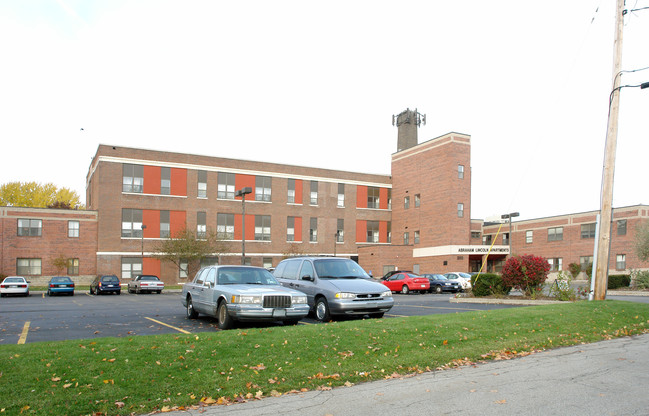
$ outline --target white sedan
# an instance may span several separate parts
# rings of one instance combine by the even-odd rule
[[[17,294],[25,296],[29,296],[29,282],[24,277],[18,276],[7,276],[0,285],[0,296],[3,296],[13,294]]]
[[[471,289],[471,275],[467,273],[459,272],[450,272],[443,275],[448,279],[451,280],[456,280],[460,281],[463,289]]]
[[[153,275],[138,275],[134,280],[128,283],[128,292],[131,293],[152,292],[156,292],[160,294],[164,288],[164,283],[157,276]]]

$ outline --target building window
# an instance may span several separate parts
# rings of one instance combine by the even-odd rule
[[[390,211],[392,207],[391,189],[389,188],[388,188],[387,193],[387,207]]]
[[[74,238],[78,238],[79,237],[80,223],[79,221],[68,221],[68,237]]]
[[[379,188],[375,187],[368,187],[367,190],[367,208],[369,208],[378,209],[380,205],[380,192]]]
[[[41,275],[41,258],[18,258],[16,262],[16,273],[19,275],[25,275],[34,276]]]
[[[197,224],[196,237],[199,239],[206,239],[207,235],[206,218],[206,212],[199,211],[198,213],[197,211]]]
[[[582,239],[595,238],[596,227],[596,223],[593,223],[589,224],[582,224],[581,227],[581,237]]]
[[[403,243],[404,245],[408,245],[409,243],[409,232],[404,232],[403,237]]]
[[[235,173],[230,173],[218,172],[217,195],[217,199],[234,199],[235,193]]]
[[[262,264],[264,268],[268,269],[272,268],[272,258],[270,257],[263,257],[262,260]]]
[[[197,172],[198,177],[197,186],[197,196],[200,198],[207,198],[207,172],[202,170]]]
[[[621,220],[618,220],[617,223],[617,234],[618,236],[622,236],[627,234],[627,220],[625,219]]]
[[[561,271],[562,269],[562,258],[548,258],[547,260],[550,266],[550,271]]]
[[[556,227],[554,228],[549,228],[548,231],[548,241],[562,241],[563,239],[563,227]]]
[[[592,267],[593,261],[593,256],[581,256],[580,259],[580,264],[582,271],[587,272],[587,268]]]
[[[483,235],[483,245],[491,245],[492,239],[492,235]]]
[[[465,217],[464,216],[464,207],[463,203],[458,203],[457,206],[457,214],[459,218]]]
[[[525,236],[526,242],[527,244],[531,244],[533,241],[533,231],[531,230],[527,230]]]
[[[317,242],[317,218],[315,217],[311,217],[310,219],[309,240],[311,242]]]
[[[291,242],[296,240],[295,239],[295,217],[291,216],[287,217],[287,241]]]
[[[420,232],[421,231],[417,230],[415,231],[414,232],[414,244],[419,244],[420,240]]]
[[[295,179],[288,179],[288,187],[287,202],[290,203],[295,203],[295,197],[296,193],[295,188]]]
[[[141,165],[123,164],[123,192],[139,193],[143,193],[143,166]]]
[[[625,270],[626,268],[626,255],[624,254],[617,254],[616,257],[616,270]]]
[[[310,205],[318,205],[318,182],[316,181],[310,181]]]
[[[344,219],[337,219],[337,223],[336,240],[337,243],[343,243],[344,241]]]
[[[481,233],[478,231],[472,231],[471,234],[471,238],[479,239],[481,237]]]
[[[170,236],[170,214],[168,210],[163,210],[161,211],[160,212],[160,238],[169,238]]]
[[[67,274],[70,275],[78,275],[79,273],[79,259],[77,258],[70,258],[72,259],[67,259]]]
[[[458,165],[458,177],[459,179],[463,179],[464,177],[464,165]]]
[[[263,176],[257,176],[255,186],[255,200],[258,201],[271,202],[271,177]]]
[[[410,200],[409,196],[405,196],[407,197],[404,197],[404,209],[409,209],[410,204]]]
[[[170,168],[168,167],[161,167],[161,176],[160,193],[163,195],[169,195],[170,193],[171,184],[170,175]]]
[[[420,194],[415,194],[414,199],[414,203],[415,207],[420,207]]]
[[[138,238],[142,238],[142,209],[131,209],[123,208],[122,211],[122,237],[125,238],[133,237]]]
[[[379,221],[366,221],[366,242],[371,243],[378,243],[379,241]]]
[[[201,258],[200,263],[200,268],[204,268],[205,267],[218,265],[218,257],[210,256],[209,257],[205,257]]]
[[[503,245],[509,245],[509,233],[503,233],[502,237],[503,239]]]
[[[122,276],[121,274],[122,279],[131,279],[141,274],[142,274],[142,258],[136,258],[122,257],[122,263],[121,268]]]
[[[387,243],[391,243],[391,223],[389,220],[387,223]]]
[[[189,264],[187,260],[185,259],[181,259],[179,265],[179,279],[187,279],[188,275],[188,268]]]
[[[270,241],[271,237],[270,233],[271,231],[271,215],[255,215],[255,240],[264,241]]]
[[[344,207],[345,205],[345,186],[343,183],[339,183],[338,186],[338,193],[337,206],[340,207]]]
[[[217,216],[217,238],[221,240],[234,240],[234,214],[218,213]]]
[[[18,219],[18,225],[17,236],[42,236],[42,220],[38,219]]]

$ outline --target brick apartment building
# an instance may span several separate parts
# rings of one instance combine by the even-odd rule
[[[270,268],[287,256],[303,254],[351,257],[376,277],[394,269],[407,269],[419,273],[461,271],[479,271],[484,261],[484,271],[499,271],[510,252],[509,225],[492,224],[471,218],[471,136],[453,132],[419,143],[416,130],[426,117],[408,109],[394,118],[398,130],[397,151],[392,155],[391,175],[380,175],[104,145],[99,146],[86,176],[86,211],[53,210],[1,207],[2,274],[22,274],[38,278],[58,274],[52,265],[52,259],[63,256],[74,265],[67,274],[81,278],[109,272],[127,280],[140,273],[156,274],[169,284],[183,283],[188,277],[184,269],[152,257],[157,244],[185,227],[199,235],[213,231],[222,238],[225,249],[202,262],[240,265],[245,242],[245,263]],[[513,254],[537,254],[548,258],[554,270],[566,270],[569,264],[592,262],[595,212],[513,222],[511,245]],[[615,210],[611,257],[611,273],[647,268],[633,253],[636,226],[649,219],[649,207],[641,205]],[[245,198],[245,220],[242,199],[236,192],[246,188],[252,190]]]

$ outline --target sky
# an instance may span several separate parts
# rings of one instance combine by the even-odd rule
[[[277,1],[182,1],[4,0],[0,2],[0,141],[0,183],[36,181],[74,189],[85,203],[85,177],[98,145],[105,144],[377,174],[390,174],[391,156],[397,149],[397,131],[391,117],[410,107],[427,116],[427,124],[419,128],[419,143],[454,131],[471,135],[472,219],[483,219],[518,211],[520,220],[599,210],[609,98],[613,86],[614,0],[478,1]],[[625,88],[621,90],[613,207],[649,203],[649,188],[640,174],[649,153],[649,89]],[[625,20],[621,69],[629,71],[648,67],[649,0],[627,0]],[[636,85],[649,81],[649,70],[623,73],[621,85]]]

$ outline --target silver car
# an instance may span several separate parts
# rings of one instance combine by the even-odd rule
[[[218,265],[203,268],[197,273],[192,282],[184,285],[182,292],[182,303],[186,310],[187,317],[191,319],[196,318],[200,313],[218,318],[218,328],[225,329],[232,328],[239,321],[280,321],[284,323],[293,325],[308,314],[309,310],[306,297],[303,293],[281,286],[271,273],[262,268],[249,266],[233,266]]]
[[[383,285],[375,281],[354,261],[346,258],[326,257],[298,257],[284,260],[279,263],[274,271],[274,275],[282,285],[299,290],[307,295],[309,305],[318,321],[329,321],[333,315],[367,315],[371,317],[380,318],[391,309],[394,303],[391,291]]]

